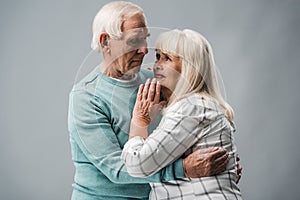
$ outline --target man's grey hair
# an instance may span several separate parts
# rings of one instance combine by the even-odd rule
[[[92,31],[93,35],[91,44],[91,48],[94,50],[100,50],[99,37],[101,33],[105,32],[109,34],[110,38],[115,39],[120,39],[122,35],[122,30],[121,30],[123,22],[124,22],[124,17],[130,17],[138,14],[144,16],[144,12],[143,9],[136,5],[130,2],[120,1],[115,1],[104,5],[96,15],[93,21],[93,26]]]

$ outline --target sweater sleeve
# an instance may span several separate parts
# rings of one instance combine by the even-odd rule
[[[122,157],[126,165],[129,174],[135,177],[145,177],[150,176],[176,160],[180,157],[194,144],[198,141],[203,134],[205,129],[204,128],[209,122],[208,118],[210,111],[200,106],[196,106],[187,101],[180,101],[171,107],[166,113],[156,130],[145,140],[138,136],[131,139],[126,143],[123,150]]]
[[[102,105],[101,107],[93,94],[89,94],[85,92],[75,91],[70,93],[69,116],[69,130],[72,138],[81,150],[86,158],[111,181],[118,184],[139,183],[158,182],[162,182],[184,177],[182,162],[182,159],[178,159],[175,163],[164,168],[146,179],[139,178],[135,178],[129,175],[123,161],[120,158],[122,151],[117,138],[113,130],[106,112],[104,111]]]

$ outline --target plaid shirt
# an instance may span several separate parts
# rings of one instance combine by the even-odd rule
[[[124,147],[121,157],[125,162],[129,174],[136,177],[145,177],[155,173],[182,156],[186,156],[197,149],[201,148],[216,147],[221,147],[226,149],[231,157],[228,165],[226,171],[219,175],[209,177],[177,180],[159,183],[151,183],[152,189],[149,198],[162,200],[165,199],[218,199],[242,199],[240,191],[235,182],[237,178],[236,157],[236,148],[233,136],[234,128],[226,118],[215,100],[206,96],[202,96],[195,94],[181,100],[169,108],[166,112],[156,130],[145,140],[140,137],[135,137],[128,141]]]

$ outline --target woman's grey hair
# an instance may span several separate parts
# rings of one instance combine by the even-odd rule
[[[99,37],[101,33],[105,32],[109,34],[110,38],[115,39],[120,39],[122,35],[122,30],[121,30],[123,22],[124,22],[124,17],[130,17],[138,14],[144,16],[144,12],[143,9],[136,5],[130,2],[120,1],[114,1],[103,6],[100,10],[96,15],[93,21],[92,31],[93,35],[91,44],[91,48],[94,50],[100,50]]]
[[[155,45],[155,48],[167,53],[180,57],[182,62],[181,75],[171,96],[168,103],[168,107],[183,98],[191,94],[204,92],[208,94],[218,101],[229,121],[233,121],[234,113],[231,107],[222,97],[217,80],[216,74],[215,63],[213,53],[211,46],[204,36],[195,31],[187,29],[183,30],[174,29],[170,31],[162,33],[158,38]]]

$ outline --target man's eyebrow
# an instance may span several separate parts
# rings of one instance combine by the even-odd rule
[[[134,30],[133,29],[132,34],[138,36],[139,35],[143,35],[145,37],[150,37],[150,35],[151,35],[149,31],[146,32],[146,30],[140,30],[140,28],[136,30]]]

